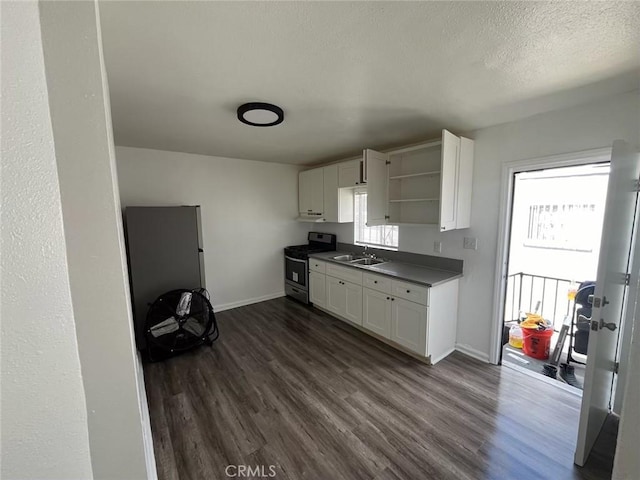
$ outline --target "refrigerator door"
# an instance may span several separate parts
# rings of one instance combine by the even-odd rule
[[[191,206],[182,207],[127,207],[125,211],[127,244],[136,342],[139,349],[145,349],[144,332],[144,323],[150,303],[163,293],[178,288],[193,289],[202,287],[204,273],[201,260],[201,248],[199,228],[199,207]]]

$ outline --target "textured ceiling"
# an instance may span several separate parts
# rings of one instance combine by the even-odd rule
[[[300,164],[345,157],[367,147],[391,146],[431,137],[444,127],[459,132],[510,121],[639,87],[640,3],[582,2],[204,2],[107,1],[100,4],[105,56],[109,81],[116,143],[120,145]],[[275,102],[285,110],[285,122],[275,128],[257,128],[241,124],[235,117],[236,106],[248,101]]]

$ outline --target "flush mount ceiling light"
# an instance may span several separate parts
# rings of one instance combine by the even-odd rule
[[[283,110],[279,107],[273,104],[258,102],[252,102],[241,105],[237,110],[237,117],[241,122],[251,126],[266,127],[278,125],[283,122],[284,116]]]

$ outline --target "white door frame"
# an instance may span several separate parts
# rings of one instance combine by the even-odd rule
[[[511,224],[511,217],[513,202],[514,174],[517,173],[548,168],[554,168],[584,165],[601,162],[611,161],[611,146],[569,153],[513,161],[503,163],[501,173],[501,185],[499,219],[498,240],[496,260],[496,271],[494,283],[493,321],[491,331],[491,343],[489,359],[490,363],[497,365],[500,359],[504,312],[504,300],[506,293],[506,280],[508,273],[508,260]]]

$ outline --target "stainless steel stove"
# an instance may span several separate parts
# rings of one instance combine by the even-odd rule
[[[309,304],[308,279],[308,259],[310,254],[328,251],[334,251],[336,248],[336,235],[316,232],[309,232],[308,237],[309,244],[289,246],[284,249],[285,261],[285,294],[306,304]]]

